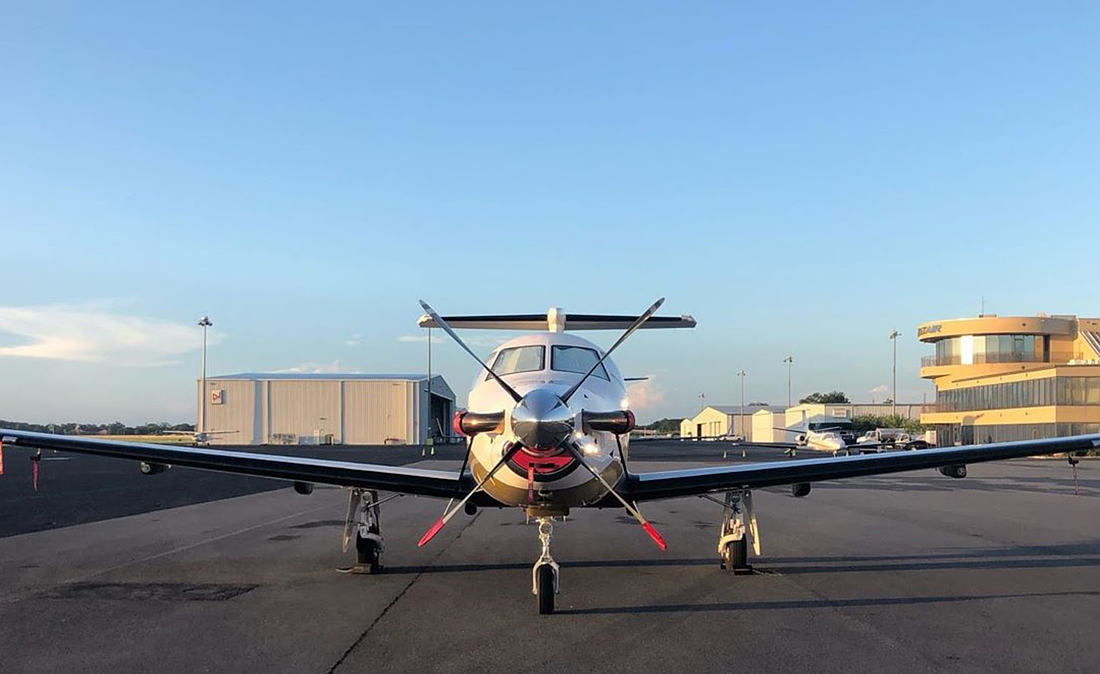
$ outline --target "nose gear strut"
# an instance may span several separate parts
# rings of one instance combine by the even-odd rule
[[[559,566],[553,559],[550,553],[553,529],[552,517],[542,516],[536,518],[541,546],[541,553],[532,570],[532,593],[538,598],[539,614],[552,614],[554,610],[555,595],[560,592],[559,577]]]

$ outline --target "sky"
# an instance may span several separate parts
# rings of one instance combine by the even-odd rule
[[[425,371],[426,340],[416,323],[423,298],[443,314],[568,312],[637,314],[663,295],[663,314],[695,316],[695,330],[639,331],[614,356],[626,376],[649,376],[631,394],[641,421],[694,414],[702,404],[739,404],[743,368],[747,401],[786,403],[788,353],[794,397],[838,388],[860,403],[890,396],[893,329],[897,329],[898,402],[933,400],[933,386],[919,377],[919,323],[986,313],[1100,315],[1095,284],[1100,185],[1100,5],[1083,2],[603,2],[233,3],[47,2],[0,5],[0,246],[0,419],[36,422],[193,421],[202,338],[198,317],[210,315],[208,371]],[[433,343],[433,366],[463,398],[478,366],[453,344]],[[467,332],[483,355],[508,335]],[[616,334],[586,334],[605,348]]]

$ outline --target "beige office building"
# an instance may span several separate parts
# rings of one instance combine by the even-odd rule
[[[928,322],[918,327],[918,339],[935,347],[935,353],[922,359],[921,376],[934,381],[937,399],[932,410],[921,415],[921,422],[935,429],[939,446],[1020,440],[1100,432],[1100,319],[1041,314],[1033,317],[986,316]]]

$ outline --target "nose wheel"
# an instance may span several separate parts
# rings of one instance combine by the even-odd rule
[[[542,548],[541,555],[534,565],[532,573],[532,592],[537,598],[540,615],[553,614],[555,605],[555,595],[560,591],[559,580],[559,565],[551,558],[550,549],[553,530],[552,517],[537,517],[539,537]]]

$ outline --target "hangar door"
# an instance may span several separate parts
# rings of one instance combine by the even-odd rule
[[[452,410],[452,401],[433,393],[431,396],[431,408],[429,418],[426,420],[427,424],[427,431],[426,435],[441,440],[449,436],[454,434],[451,424]]]

